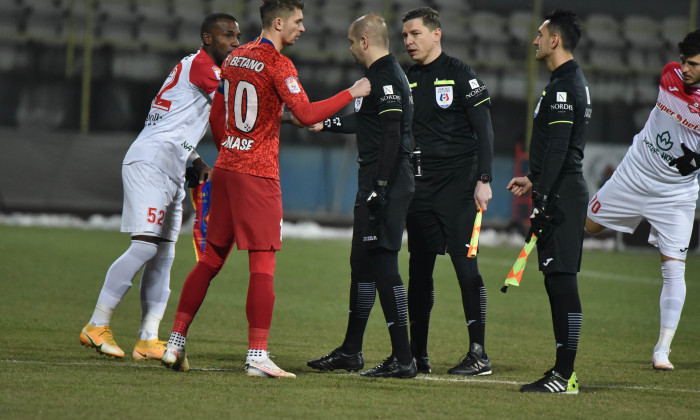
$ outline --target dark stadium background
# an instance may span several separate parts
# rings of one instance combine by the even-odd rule
[[[142,126],[151,101],[172,68],[183,56],[198,50],[200,21],[211,11],[226,12],[238,17],[244,44],[261,33],[256,1],[186,0],[0,0],[0,173],[0,213],[25,212],[31,213],[118,214],[121,210],[120,160]],[[430,6],[440,10],[443,22],[443,50],[473,66],[490,91],[495,135],[494,198],[484,222],[493,226],[511,226],[527,215],[527,202],[513,202],[504,186],[517,170],[525,170],[523,150],[527,148],[528,119],[535,99],[550,77],[541,64],[529,62],[535,54],[531,43],[544,12],[559,6],[579,13],[585,33],[574,55],[582,65],[591,86],[594,108],[586,159],[587,178],[593,189],[605,181],[644,122],[656,99],[658,75],[666,62],[677,59],[676,45],[690,29],[697,28],[697,0],[658,1],[550,0],[525,0],[327,1],[306,1],[305,20],[306,32],[296,44],[282,51],[296,63],[302,83],[312,101],[322,99],[354,82],[364,71],[353,62],[348,49],[347,27],[353,19],[371,10],[383,13],[389,26],[392,51],[406,67],[411,64],[402,47],[401,15],[411,7]],[[314,134],[287,125],[282,128],[280,162],[286,219],[311,219],[325,223],[342,224],[350,221],[356,181],[355,147],[352,135]],[[212,166],[216,155],[209,133],[197,149]]]

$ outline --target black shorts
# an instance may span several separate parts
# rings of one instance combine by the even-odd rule
[[[376,165],[371,165],[359,168],[358,177],[358,190],[354,207],[353,236],[352,245],[363,245],[366,249],[382,248],[395,251],[401,250],[403,234],[406,221],[406,214],[415,189],[413,173],[413,167],[408,158],[402,156],[389,180],[386,196],[386,203],[375,215],[374,220],[370,220],[370,214],[366,201],[372,189],[372,180],[376,172]]]
[[[476,206],[473,198],[476,181],[476,165],[470,165],[465,167],[450,170],[432,171],[425,171],[422,177],[416,177],[416,192],[409,208],[407,220],[408,244],[410,252],[426,252],[444,254],[446,250],[452,255],[464,255],[468,253],[476,212]]]
[[[557,273],[576,273],[580,271],[583,240],[587,207],[589,198],[587,186],[582,174],[563,174],[556,192],[559,196],[552,203],[553,212],[564,219],[557,223],[551,235],[546,242],[537,242],[539,268],[544,274]]]

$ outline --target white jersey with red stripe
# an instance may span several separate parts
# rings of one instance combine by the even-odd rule
[[[146,162],[156,166],[176,182],[182,182],[188,157],[196,147],[206,131],[213,95],[219,83],[221,70],[204,50],[200,48],[198,52],[183,58],[171,72],[153,101],[143,129],[126,154],[123,163]]]
[[[669,166],[669,161],[684,154],[681,144],[696,152],[700,146],[700,85],[685,87],[682,81],[679,63],[670,63],[665,66],[661,75],[657,102],[641,132],[635,136],[634,142],[610,179],[600,189],[589,203],[587,216],[596,223],[620,232],[633,233],[643,218],[651,225],[648,242],[656,246],[663,255],[680,260],[686,260],[693,223],[698,192],[697,174],[681,175],[676,167]]]
[[[633,143],[618,169],[627,173],[628,176],[637,178],[641,175],[648,179],[666,186],[673,184],[677,194],[684,192],[697,195],[697,174],[682,176],[676,167],[669,166],[669,161],[684,154],[681,144],[696,152],[700,150],[700,85],[688,86],[684,85],[679,63],[673,61],[665,66],[661,75],[657,101],[642,131],[635,136]],[[687,190],[681,186],[686,185]]]

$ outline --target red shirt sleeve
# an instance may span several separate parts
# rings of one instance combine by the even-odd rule
[[[214,142],[218,151],[220,150],[221,144],[226,138],[226,119],[224,95],[218,90],[217,90],[214,95],[209,118],[209,122],[213,137]]]
[[[337,112],[341,109],[353,99],[349,91],[346,89],[328,99],[311,103],[309,102],[298,102],[289,109],[301,123],[307,126],[323,121]]]
[[[213,63],[213,62],[207,53],[201,49],[193,61],[189,74],[189,78],[190,82],[204,90],[211,97],[219,84],[221,72],[220,67]]]
[[[353,99],[348,90],[345,90],[334,96],[325,100],[316,102],[310,103],[306,94],[301,84],[298,79],[298,74],[292,62],[287,58],[281,55],[280,70],[274,73],[274,78],[275,88],[282,100],[289,109],[301,123],[308,126],[324,120],[334,114],[341,109]]]
[[[296,69],[292,62],[285,56],[278,54],[277,66],[271,71],[272,81],[275,90],[284,104],[291,110],[298,102],[308,102],[308,98],[298,78],[298,74]]]

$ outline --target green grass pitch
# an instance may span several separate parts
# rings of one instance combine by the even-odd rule
[[[688,254],[686,303],[670,356],[677,369],[672,372],[654,372],[650,366],[651,351],[658,337],[658,303],[661,284],[658,254],[652,251],[607,252],[585,251],[579,281],[584,317],[576,368],[582,392],[576,396],[519,394],[518,385],[537,379],[553,364],[555,350],[549,308],[541,276],[532,260],[526,269],[521,286],[502,294],[499,290],[519,251],[510,247],[481,247],[478,259],[486,284],[488,296],[486,349],[493,365],[493,376],[465,380],[445,374],[467,350],[467,333],[457,282],[448,257],[439,257],[435,273],[436,301],[432,316],[429,350],[434,373],[412,380],[362,379],[358,374],[318,373],[305,366],[307,360],[327,353],[342,342],[347,318],[349,274],[349,241],[286,239],[278,256],[275,280],[276,301],[269,348],[280,366],[299,375],[295,380],[247,378],[242,370],[247,344],[245,305],[248,277],[246,252],[234,251],[209,290],[207,299],[190,329],[187,348],[192,371],[186,374],[169,371],[154,362],[135,362],[130,358],[139,325],[138,277],[113,318],[112,330],[127,355],[124,360],[109,359],[79,345],[78,334],[91,315],[108,267],[128,246],[128,236],[118,232],[0,226],[0,419],[67,418],[161,418],[165,419],[208,418],[260,419],[265,418],[550,418],[698,418],[700,410],[700,314],[699,259],[697,254]],[[172,295],[159,332],[162,339],[168,338],[183,281],[195,263],[190,237],[182,236],[178,244],[171,282]],[[389,339],[378,300],[367,328],[364,349],[366,367],[377,365],[390,353]],[[404,249],[399,256],[402,276],[407,281],[407,254]]]

